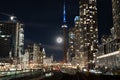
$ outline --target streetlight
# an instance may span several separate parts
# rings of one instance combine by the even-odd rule
[[[10,16],[10,20],[13,21],[15,20],[16,16],[12,16],[14,15]]]
[[[0,14],[4,15],[9,17],[10,21],[16,22],[17,17],[13,15],[8,14],[6,13],[0,12]]]

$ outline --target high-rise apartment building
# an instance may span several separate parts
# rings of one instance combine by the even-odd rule
[[[97,55],[97,59],[96,66],[100,68],[106,67],[107,68],[110,70],[110,69],[114,71],[115,72],[116,70],[116,72],[120,70],[120,54],[119,56],[120,52],[120,1],[118,0],[112,0],[112,5],[113,21],[113,27],[111,29],[111,35],[107,36],[103,36],[102,39],[102,43],[103,44],[99,45],[99,50]]]
[[[79,7],[80,23],[79,23],[82,28],[81,31],[83,35],[81,36],[82,38],[82,43],[81,48],[82,50],[80,51],[84,53],[82,54],[87,55],[83,57],[84,60],[85,58],[84,63],[85,64],[89,66],[88,63],[92,63],[93,59],[94,61],[93,53],[94,55],[97,50],[98,42],[98,33],[97,18],[97,13],[96,0],[80,0],[79,3],[80,6]],[[87,56],[87,57],[86,59],[86,56]]]
[[[117,38],[120,38],[120,1],[118,0],[112,0],[112,8],[113,18],[113,22],[114,32],[115,36],[113,37]]]
[[[69,56],[69,61],[72,60],[70,61],[76,65],[78,65],[82,67],[80,68],[87,66],[90,68],[93,68],[93,63],[95,59],[95,53],[98,49],[98,32],[97,19],[97,15],[96,0],[80,0],[79,3],[80,7],[79,5],[79,16],[76,16],[74,22],[75,20],[75,26],[69,30],[69,50],[68,48]]]

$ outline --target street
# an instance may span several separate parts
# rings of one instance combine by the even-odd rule
[[[71,75],[73,74],[69,74],[60,72],[54,72],[54,75],[49,77],[47,77],[43,79],[40,80],[120,80],[120,76],[118,75],[113,75],[115,76],[109,75],[95,74],[90,73],[76,72],[78,73]]]

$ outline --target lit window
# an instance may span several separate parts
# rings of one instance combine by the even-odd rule
[[[84,11],[83,15],[86,15],[86,9],[84,9]]]
[[[90,13],[93,13],[93,11],[90,11]]]
[[[70,43],[73,43],[73,41],[70,41]]]
[[[4,38],[5,36],[6,35],[2,35],[0,36]]]
[[[82,8],[82,5],[79,7]]]
[[[97,42],[97,40],[94,40],[94,42]]]
[[[86,20],[85,19],[84,24],[86,24]]]
[[[83,43],[83,40],[81,40],[81,43]]]
[[[6,35],[6,37],[12,37],[10,35]]]
[[[73,48],[73,46],[70,47]]]
[[[98,31],[97,27],[95,30],[96,31]]]
[[[90,16],[91,19],[93,16]]]
[[[96,35],[92,36],[95,37],[96,37]]]
[[[88,32],[87,35],[89,34]]]
[[[91,26],[90,29],[93,29],[93,26]]]
[[[94,30],[91,29],[90,31],[92,32]]]
[[[96,10],[97,10],[96,6],[95,9]]]
[[[82,47],[83,47],[83,45],[79,46]]]
[[[84,30],[88,29],[86,28],[88,27],[84,27]]]
[[[83,4],[84,7],[86,4]]]
[[[1,27],[3,24],[0,24]]]
[[[90,19],[87,19],[88,22]]]
[[[95,21],[92,22],[95,23]]]
[[[120,1],[117,1],[117,5],[119,2]]]
[[[70,38],[74,39],[72,38],[74,38],[74,34],[72,33],[70,33]]]
[[[81,29],[78,30],[83,31]]]
[[[92,7],[93,6],[89,6],[90,10]]]

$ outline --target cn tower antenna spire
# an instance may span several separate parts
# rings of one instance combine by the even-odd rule
[[[66,9],[65,0],[64,0],[63,11],[63,23],[66,23]]]

